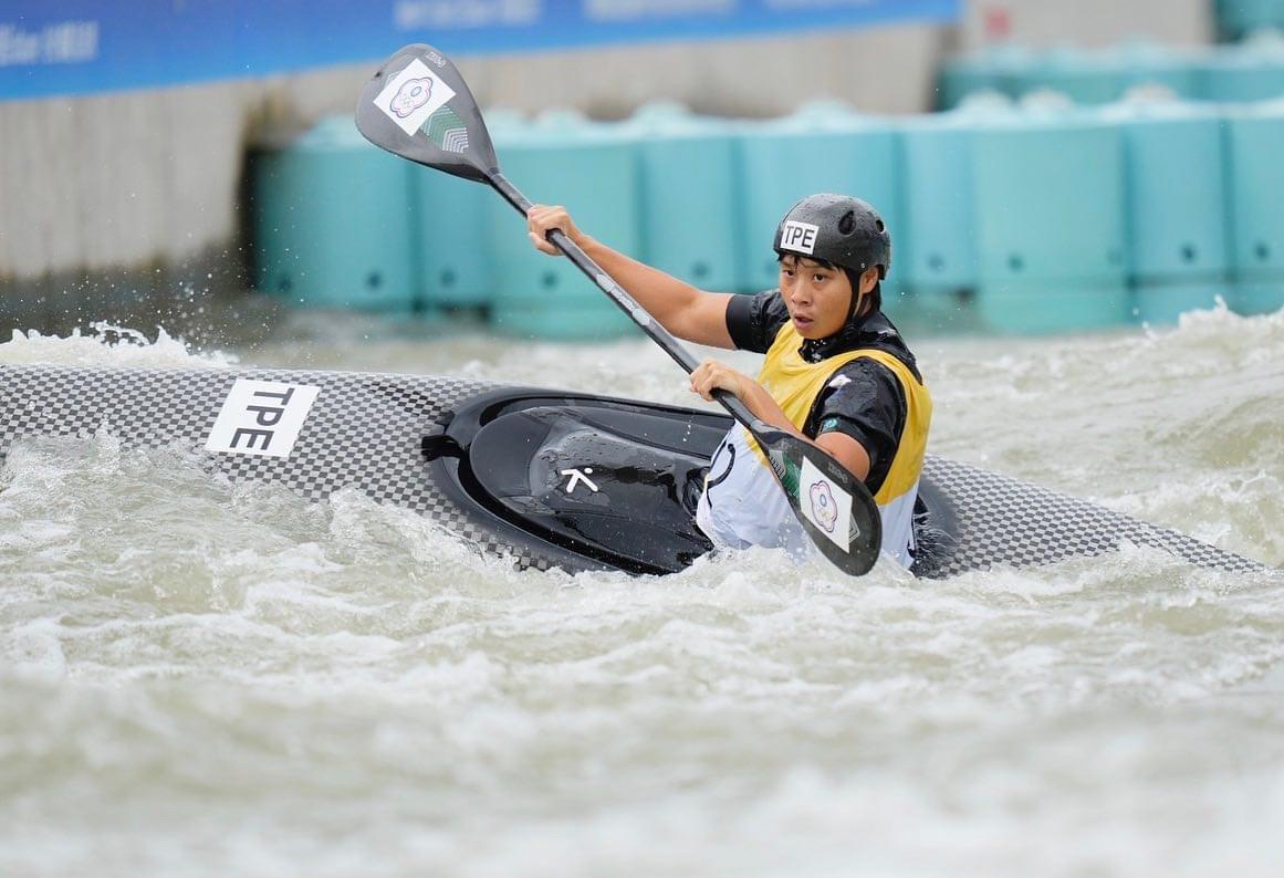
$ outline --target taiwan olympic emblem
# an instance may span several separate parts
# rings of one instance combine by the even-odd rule
[[[810,499],[814,521],[827,532],[833,533],[838,517],[838,509],[829,483],[824,480],[813,483],[810,489]]]
[[[401,85],[397,93],[390,102],[390,108],[399,118],[407,118],[431,99],[433,80],[428,77],[405,80]]]

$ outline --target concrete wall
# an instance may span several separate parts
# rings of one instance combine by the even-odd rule
[[[252,143],[288,137],[328,113],[349,113],[373,65],[360,65],[295,76],[83,98],[0,104],[0,333],[39,313],[43,325],[98,313],[94,294],[108,278],[129,277],[143,288],[150,273],[203,286],[238,286],[244,279],[238,212],[245,151]],[[676,98],[705,113],[744,116],[776,116],[813,97],[840,97],[871,113],[914,113],[931,107],[936,68],[945,53],[982,42],[994,9],[1006,9],[1013,40],[1037,45],[1061,41],[1089,45],[1114,42],[1140,32],[1166,42],[1203,42],[1211,31],[1208,0],[972,0],[962,28],[913,25],[775,39],[620,47],[539,55],[458,59],[481,105],[532,111],[571,105],[600,118],[620,118],[649,98]]]

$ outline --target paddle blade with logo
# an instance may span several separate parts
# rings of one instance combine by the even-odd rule
[[[385,62],[364,88],[357,107],[356,124],[363,135],[377,146],[423,165],[478,182],[488,182],[498,170],[498,163],[491,140],[477,105],[463,78],[445,55],[424,43],[405,47]]]
[[[768,460],[799,521],[815,546],[833,564],[848,574],[860,576],[868,572],[878,559],[882,538],[882,521],[877,507],[864,483],[820,448],[795,436],[767,427],[754,434],[767,456]]]

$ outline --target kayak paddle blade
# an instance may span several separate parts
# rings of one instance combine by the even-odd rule
[[[755,434],[788,498],[795,514],[813,543],[830,562],[846,573],[857,576],[864,575],[875,565],[881,548],[881,519],[877,506],[865,484],[823,450],[783,431],[772,431],[761,435]]]
[[[356,124],[361,133],[378,147],[417,163],[477,182],[486,182],[499,170],[494,148],[479,109],[461,74],[444,54],[425,44],[414,44],[402,48],[382,65],[363,89],[356,111]]]

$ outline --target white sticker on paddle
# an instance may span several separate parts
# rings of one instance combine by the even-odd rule
[[[843,551],[850,552],[850,540],[854,535],[850,533],[852,526],[852,497],[822,473],[811,461],[804,458],[800,473],[799,492],[799,506],[804,516]]]
[[[390,80],[373,102],[380,109],[410,136],[414,135],[429,117],[455,96],[455,92],[416,57],[402,71]]]
[[[285,458],[290,455],[312,406],[320,391],[319,387],[244,379],[238,379],[229,393],[205,444],[206,450],[218,453]]]

